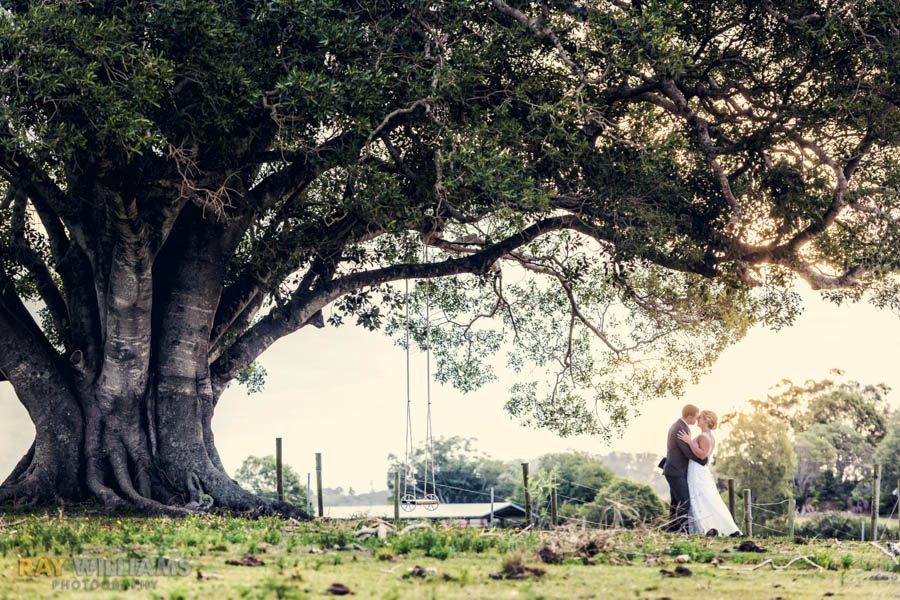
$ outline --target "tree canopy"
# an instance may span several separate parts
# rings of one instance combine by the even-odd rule
[[[225,477],[208,425],[221,392],[235,378],[257,383],[256,361],[275,341],[306,326],[354,322],[404,338],[402,279],[415,279],[410,293],[412,342],[433,347],[439,380],[470,390],[493,377],[488,356],[511,343],[510,363],[519,375],[505,408],[521,422],[566,434],[611,435],[645,399],[680,392],[753,324],[787,325],[800,309],[790,286],[798,277],[836,301],[865,299],[897,309],[899,144],[900,138],[900,7],[892,0],[874,0],[850,9],[824,2],[655,0],[526,3],[518,1],[177,0],[57,2],[2,1],[0,24],[0,377],[8,380],[36,423],[38,439],[0,491],[0,499],[92,494],[110,506],[126,502],[157,511],[176,493],[188,500],[205,491],[223,506],[247,508],[254,503]]]
[[[740,413],[716,453],[716,469],[720,477],[734,478],[741,489],[750,489],[754,502],[774,503],[781,502],[792,496],[792,484],[795,472],[796,460],[786,423],[764,412],[758,410],[751,413]]]

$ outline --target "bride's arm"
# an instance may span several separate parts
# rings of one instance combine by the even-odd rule
[[[703,435],[699,436],[696,441],[691,439],[689,434],[683,431],[679,433],[679,438],[686,443],[687,443],[694,455],[700,460],[707,458],[711,445],[709,440]]]

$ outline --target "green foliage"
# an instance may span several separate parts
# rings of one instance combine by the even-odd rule
[[[454,503],[465,502],[488,502],[490,497],[490,489],[494,487],[495,499],[499,501],[511,495],[515,485],[515,473],[512,466],[486,456],[476,451],[474,447],[474,438],[453,437],[434,439],[433,452],[433,471],[438,495],[442,502]],[[424,493],[426,452],[424,448],[417,447],[410,458],[411,473],[407,473],[403,458],[391,454],[387,457],[391,465],[387,474],[388,489],[393,490],[395,471],[401,474],[401,495],[406,488],[411,495],[416,488],[420,495]],[[432,465],[428,464],[428,481],[429,493],[433,493],[431,486]],[[409,477],[405,488],[403,480]]]
[[[811,487],[821,487],[822,480],[825,471],[833,469],[837,455],[835,449],[830,440],[819,436],[812,429],[798,433],[795,437],[794,448],[797,465],[794,479],[797,487],[797,491],[804,495]]]
[[[779,389],[764,400],[750,400],[751,405],[786,421],[795,432],[799,433],[819,424],[844,424],[876,444],[885,436],[886,418],[890,411],[886,396],[892,390],[885,384],[863,385],[856,381],[836,382],[829,378],[817,381],[808,381],[800,386],[789,380],[781,380]],[[833,374],[842,375],[842,370],[833,369]]]
[[[430,334],[437,379],[467,392],[492,380],[491,356],[510,342],[509,364],[519,375],[504,408],[522,423],[567,435],[614,436],[646,400],[680,394],[753,325],[788,326],[799,312],[794,273],[830,286],[855,284],[855,288],[828,292],[835,302],[868,298],[878,306],[899,307],[900,231],[892,217],[898,206],[900,123],[896,1],[872,0],[845,12],[821,3],[768,3],[650,0],[625,10],[614,3],[514,3],[516,19],[486,0],[340,2],[333,0],[94,2],[6,2],[0,24],[0,170],[3,198],[13,184],[25,194],[23,207],[59,220],[67,245],[86,255],[101,290],[111,250],[121,202],[134,212],[127,220],[161,256],[179,256],[182,242],[161,224],[177,222],[217,249],[225,287],[209,290],[211,298],[242,307],[211,346],[214,375],[260,390],[264,372],[252,363],[261,351],[330,305],[329,324],[349,321],[405,339],[401,297],[392,285],[409,263],[422,263],[422,239],[435,247],[419,276],[468,273],[412,286],[412,344],[426,344],[425,304],[439,321]],[[49,229],[3,216],[0,220],[0,266],[18,296],[46,301],[34,267],[16,249],[32,249],[55,278],[63,268],[49,249]],[[820,399],[816,414],[855,402],[853,429],[876,440],[884,429],[864,404],[846,396]],[[64,347],[69,329],[104,331],[94,324],[44,318],[47,341]],[[484,250],[506,238],[509,244],[489,256]],[[521,235],[542,220],[538,237]],[[844,280],[820,274],[851,270]],[[536,23],[554,33],[535,35]]]
[[[414,550],[423,550],[425,555],[445,560],[451,552],[466,553],[473,552],[477,554],[483,553],[496,546],[502,541],[495,536],[488,536],[478,529],[465,527],[459,528],[438,525],[426,529],[422,529],[398,536],[389,543],[390,547],[399,554],[408,554]]]
[[[799,503],[811,498],[837,509],[864,505],[871,496],[870,476],[873,460],[880,460],[894,473],[889,452],[876,453],[876,446],[889,447],[890,423],[895,422],[886,398],[891,389],[884,384],[866,386],[854,381],[840,383],[827,379],[797,385],[788,380],[782,381],[779,389],[764,400],[749,401],[756,411],[763,412],[788,425],[788,430],[793,433],[796,464],[794,483]],[[893,504],[884,497],[894,489],[889,482],[882,489],[881,511],[889,511]],[[732,421],[735,415],[727,415],[722,422]],[[836,368],[834,374],[843,375]],[[889,480],[894,474],[885,474]]]
[[[836,479],[842,481],[849,479],[858,480],[871,470],[872,459],[875,448],[872,440],[868,439],[851,426],[843,423],[814,424],[807,430],[810,435],[827,442],[835,451],[835,461],[833,465]]]
[[[536,508],[546,507],[551,487],[556,487],[560,505],[567,503],[580,503],[592,501],[599,489],[603,488],[615,478],[615,474],[605,465],[603,461],[584,452],[568,452],[548,454],[539,457],[532,467],[529,481],[533,503]],[[517,503],[524,504],[524,493],[520,472],[513,497]]]
[[[587,520],[609,526],[632,527],[643,525],[651,525],[657,522],[665,513],[665,508],[662,502],[653,489],[649,485],[632,482],[625,479],[616,479],[597,493],[593,501],[582,506],[582,513]]]
[[[754,502],[779,502],[792,495],[791,486],[795,470],[795,458],[786,422],[758,409],[750,414],[742,413],[738,415],[725,439],[721,441],[717,450],[715,466],[720,477],[734,478],[738,489],[750,488]]]
[[[655,452],[630,453],[624,452],[611,452],[604,455],[599,456],[600,461],[610,469],[619,477],[651,485],[660,497],[665,497],[669,492],[668,484],[658,467],[659,454]]]
[[[692,562],[704,563],[711,559],[716,557],[716,552],[704,544],[691,541],[677,541],[670,546],[667,552],[670,556],[688,555]]]
[[[814,516],[799,525],[796,529],[798,535],[806,537],[835,538],[845,540],[859,540],[861,531],[861,524],[867,521],[865,517],[851,517],[837,513],[830,513]]]
[[[878,446],[874,456],[875,460],[882,465],[881,511],[889,513],[899,498],[892,493],[900,484],[900,411],[894,411],[888,421],[887,432],[884,438]]]
[[[235,479],[248,490],[264,498],[277,499],[277,488],[276,477],[277,467],[274,456],[263,457],[248,456],[235,474]],[[301,484],[299,476],[290,465],[282,464],[282,473],[284,501],[306,509],[307,491],[305,485]]]
[[[263,391],[267,374],[266,368],[256,362],[252,362],[250,366],[240,372],[236,378],[239,384],[244,385],[249,395]]]

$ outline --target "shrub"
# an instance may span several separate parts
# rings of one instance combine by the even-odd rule
[[[800,525],[797,529],[797,533],[804,537],[836,538],[846,540],[858,539],[860,534],[860,524],[864,519],[845,516],[837,513],[827,513],[820,516],[813,517],[808,521]]]
[[[582,512],[587,520],[611,526],[618,525],[630,527],[655,521],[664,514],[664,505],[651,486],[630,481],[626,479],[616,479],[597,493],[593,502],[584,505]]]

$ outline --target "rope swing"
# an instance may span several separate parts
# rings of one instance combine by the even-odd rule
[[[425,278],[426,366],[426,393],[427,403],[424,470],[422,496],[418,495],[417,481],[410,456],[414,449],[411,421],[410,354],[409,286],[408,280],[405,281],[405,309],[406,327],[405,331],[406,353],[406,391],[407,405],[406,410],[405,473],[403,494],[400,499],[400,506],[407,511],[412,511],[418,506],[423,506],[428,510],[436,510],[440,502],[436,494],[431,413],[430,379],[430,323],[429,280]],[[428,248],[424,246],[424,262],[428,262]],[[430,474],[431,493],[429,493],[429,470]]]

